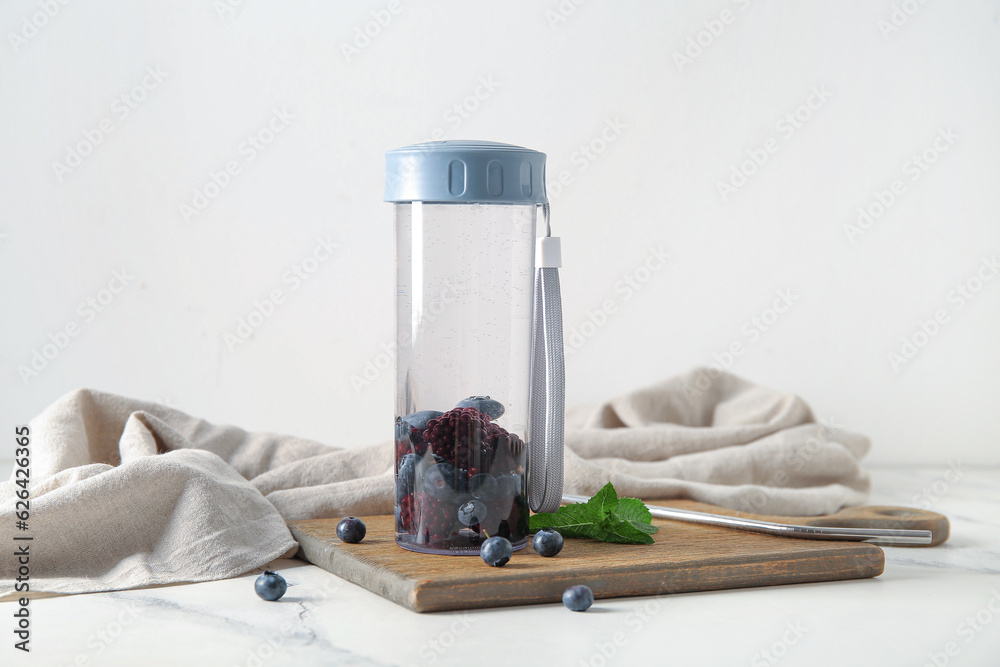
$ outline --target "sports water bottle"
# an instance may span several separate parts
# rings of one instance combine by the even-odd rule
[[[436,141],[387,151],[385,201],[394,203],[397,285],[396,305],[395,534],[398,546],[414,551],[439,554],[477,554],[484,540],[496,535],[506,537],[517,550],[528,542],[528,511],[555,511],[561,498],[564,396],[562,323],[558,280],[559,242],[550,235],[545,187],[545,154],[508,144],[474,141]]]

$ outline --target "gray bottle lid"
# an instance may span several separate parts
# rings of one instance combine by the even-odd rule
[[[462,140],[448,140],[416,144],[387,151],[384,201],[396,203],[414,202],[529,204],[547,204],[545,189],[545,154],[530,149],[502,143]]]

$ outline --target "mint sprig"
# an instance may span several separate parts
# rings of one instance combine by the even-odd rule
[[[576,503],[560,507],[556,513],[541,513],[532,515],[529,520],[530,533],[546,528],[553,528],[565,537],[574,538],[590,538],[606,542],[628,544],[650,544],[655,543],[651,535],[659,530],[651,524],[652,514],[641,501],[635,498],[620,498],[610,482],[585,503]]]

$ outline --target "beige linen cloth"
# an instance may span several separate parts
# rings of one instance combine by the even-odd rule
[[[31,478],[29,531],[17,530],[16,478],[0,484],[0,541],[5,547],[29,545],[30,591],[73,593],[127,589],[146,585],[221,579],[244,573],[298,549],[284,522],[300,519],[393,512],[392,443],[341,449],[290,436],[247,432],[233,426],[215,425],[164,406],[85,389],[64,396],[31,421]],[[610,480],[622,495],[650,498],[689,498],[757,513],[813,515],[832,512],[844,505],[864,502],[870,481],[858,463],[870,447],[868,438],[817,422],[807,404],[798,397],[754,385],[738,377],[702,368],[608,401],[596,408],[572,410],[567,416],[565,476],[567,493],[592,494]],[[16,596],[17,558],[0,557],[0,597]]]

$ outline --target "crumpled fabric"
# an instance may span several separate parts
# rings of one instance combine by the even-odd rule
[[[298,549],[285,522],[303,519],[393,513],[393,444],[389,442],[353,448],[334,447],[291,436],[248,432],[234,426],[216,425],[169,407],[82,388],[59,399],[30,422],[30,515],[26,532],[17,529],[18,473],[0,484],[0,540],[11,545],[15,536],[33,538],[17,542],[30,545],[30,591],[73,593],[128,589],[148,585],[221,579],[243,574]],[[735,376],[710,369],[698,369],[591,407],[569,410],[566,421],[565,492],[590,496],[611,480],[620,495],[654,499],[687,498],[754,513],[796,515],[822,515],[866,500],[870,482],[859,462],[871,445],[866,437],[816,421],[808,405],[797,396],[761,387]],[[19,594],[17,559],[0,558],[0,598]]]

